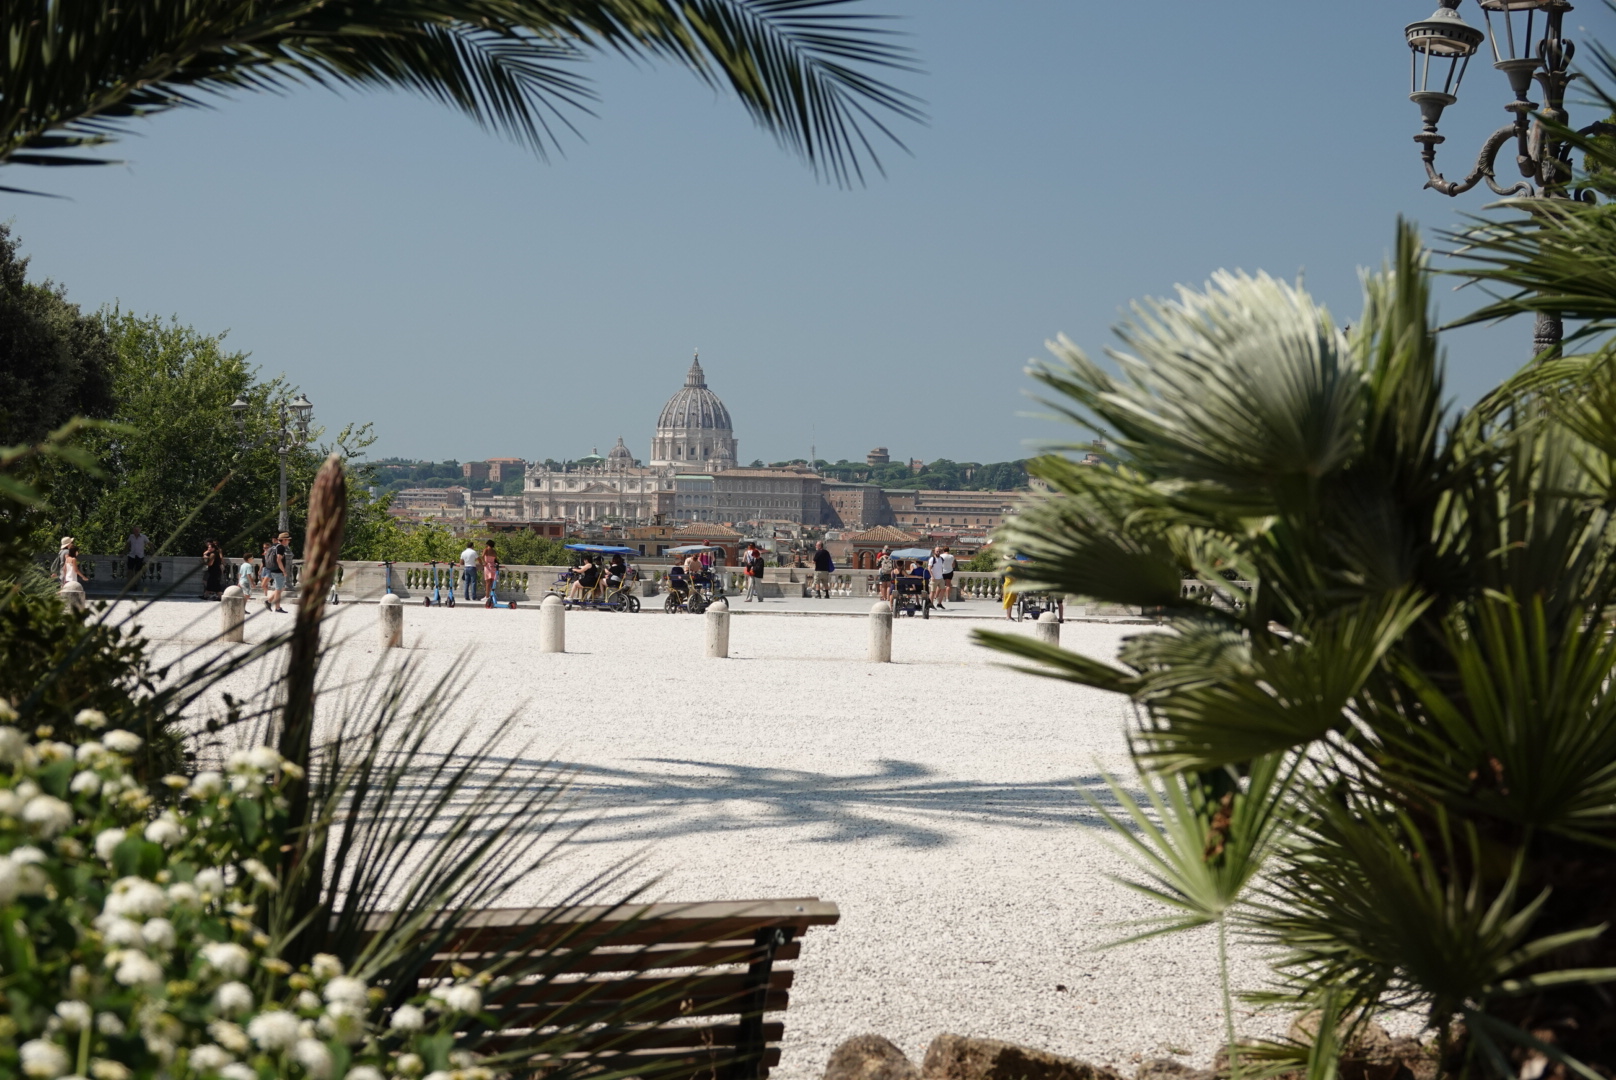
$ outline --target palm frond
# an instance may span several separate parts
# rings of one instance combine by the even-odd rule
[[[26,0],[0,8],[0,21],[11,44],[0,77],[0,164],[84,164],[105,161],[78,152],[107,144],[127,130],[128,121],[243,91],[282,91],[300,85],[403,89],[441,102],[543,154],[557,149],[557,126],[571,128],[570,113],[586,111],[592,92],[568,66],[599,50],[673,62],[734,93],[755,120],[822,175],[842,184],[861,182],[866,167],[880,168],[876,139],[903,146],[884,116],[908,122],[922,119],[916,98],[881,81],[876,72],[915,70],[905,49],[870,15],[844,11],[854,0],[523,0],[152,0],[133,5]]]
[[[1119,818],[1090,794],[1089,802],[1108,824],[1145,880],[1113,877],[1120,883],[1168,909],[1161,916],[1141,921],[1149,928],[1107,945],[1108,949],[1167,933],[1191,929],[1223,920],[1243,899],[1246,889],[1260,873],[1267,857],[1289,827],[1287,798],[1294,765],[1281,755],[1269,755],[1254,761],[1244,778],[1231,772],[1207,774],[1179,773],[1157,779],[1144,777],[1149,812],[1110,776],[1105,780],[1126,818]]]

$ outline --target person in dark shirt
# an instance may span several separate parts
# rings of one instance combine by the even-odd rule
[[[814,565],[813,596],[829,599],[831,587],[831,575],[836,568],[830,554],[824,547],[823,541],[817,541],[813,557]]]

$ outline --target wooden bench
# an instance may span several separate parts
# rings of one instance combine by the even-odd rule
[[[488,971],[496,976],[485,999],[485,1009],[499,1019],[499,1028],[475,1033],[480,1053],[519,1054],[515,1069],[541,1075],[573,1063],[648,1080],[762,1080],[779,1061],[784,1021],[766,1017],[786,1011],[802,937],[810,927],[833,925],[840,919],[837,905],[812,898],[731,902],[486,910],[463,920],[452,931],[425,930],[417,940],[428,960],[418,967],[422,987],[443,980],[454,970]]]

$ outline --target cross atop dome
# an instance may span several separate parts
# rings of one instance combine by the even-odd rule
[[[685,386],[692,388],[705,388],[706,386],[703,370],[699,362],[699,350],[696,350],[694,358],[686,377]]]

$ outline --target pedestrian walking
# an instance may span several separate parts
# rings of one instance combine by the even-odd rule
[[[762,597],[758,587],[764,575],[765,569],[765,558],[757,543],[751,542],[742,557],[742,563],[745,579],[743,602],[762,601]]]
[[[950,596],[954,571],[954,558],[945,545],[934,548],[928,566],[932,581],[933,606],[939,610],[946,610],[945,602]]]
[[[814,575],[812,591],[815,596],[826,599],[830,598],[831,586],[831,575],[835,570],[835,565],[829,552],[825,549],[823,541],[816,541],[814,556]]]
[[[237,584],[246,599],[250,599],[258,577],[258,570],[254,563],[254,556],[250,548],[242,557],[241,563],[237,571]]]
[[[202,599],[216,601],[222,598],[225,561],[220,548],[215,540],[211,539],[206,541],[202,557],[203,572]]]
[[[287,586],[292,560],[290,547],[291,537],[289,533],[283,531],[269,547],[268,575],[269,583],[266,595],[266,609],[281,613],[286,613],[282,605],[283,596]]]
[[[878,598],[883,601],[890,601],[894,574],[894,561],[889,548],[883,547],[877,557],[878,583]]]
[[[485,591],[485,597],[490,604],[494,603],[499,563],[494,541],[490,539],[486,544],[481,556],[482,573]]]
[[[464,597],[468,602],[476,600],[476,587],[478,554],[472,542],[468,539],[466,546],[459,555],[459,560],[462,566],[462,580],[464,588]]]
[[[68,585],[81,583],[79,560],[79,550],[72,538],[66,538],[67,545],[62,551],[61,583],[64,587]]]
[[[266,611],[272,607],[269,601],[271,560],[271,550],[273,546],[273,541],[264,541],[261,547],[258,578],[261,592],[261,599],[264,603]]]
[[[148,537],[143,533],[141,528],[137,523],[127,538],[126,557],[126,580],[136,581],[144,570]]]
[[[70,536],[63,536],[60,540],[58,552],[52,561],[50,572],[51,579],[59,586],[63,583],[64,566],[69,548],[73,546],[75,540]]]

